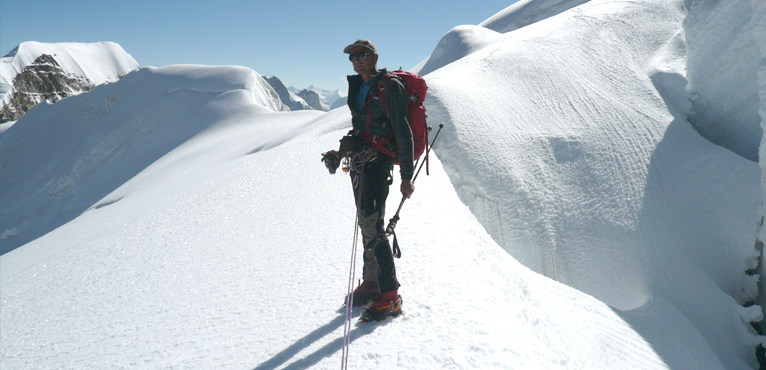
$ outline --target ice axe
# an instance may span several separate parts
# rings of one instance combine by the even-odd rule
[[[405,201],[406,201],[407,197],[403,196],[398,208],[396,212],[393,217],[389,221],[389,223],[386,229],[385,234],[387,236],[394,235],[393,249],[393,253],[394,257],[399,258],[401,257],[401,251],[398,245],[397,239],[394,230],[397,224],[400,219],[399,214]],[[444,125],[440,124],[436,134],[426,152],[425,156],[427,159],[429,152],[430,152]],[[414,183],[423,166],[428,160],[421,162],[419,168],[418,165],[419,159],[415,163],[414,167],[418,167],[416,172],[411,181],[414,185]],[[429,132],[431,129],[429,126]]]

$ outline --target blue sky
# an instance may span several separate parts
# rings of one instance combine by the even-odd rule
[[[239,65],[251,68],[264,76],[276,75],[288,86],[303,88],[313,84],[325,89],[346,89],[345,76],[354,72],[342,48],[359,38],[368,38],[377,44],[380,54],[379,67],[409,69],[427,57],[444,34],[457,25],[477,24],[512,4],[517,0],[445,1],[390,1],[386,2],[340,1],[327,2],[286,0],[278,1],[172,1],[0,0],[0,55],[5,55],[22,41],[57,42],[87,42],[110,41],[118,43],[143,66],[162,66],[174,64]]]

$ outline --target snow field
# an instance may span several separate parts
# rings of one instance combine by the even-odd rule
[[[24,340],[3,347],[10,368],[25,363],[48,367],[70,366],[81,368],[165,367],[202,368],[331,368],[338,367],[343,323],[341,304],[345,291],[353,223],[353,203],[346,175],[329,176],[319,161],[319,153],[336,141],[342,130],[314,139],[300,139],[270,150],[237,158],[217,174],[186,188],[160,187],[134,193],[117,202],[86,212],[83,216],[27,246],[64,244],[65,250],[3,280],[3,337],[19,337]],[[633,330],[601,302],[528,271],[499,249],[456,197],[436,157],[432,157],[431,177],[421,177],[415,197],[403,208],[399,230],[404,256],[398,262],[406,313],[398,319],[353,328],[350,363],[361,368],[508,368],[606,368],[623,361],[626,355],[645,367],[662,368],[662,362]],[[18,333],[23,323],[37,323],[35,331]],[[4,268],[20,252],[3,255]],[[110,221],[93,231],[94,220]],[[400,197],[393,195],[388,208],[398,203]]]

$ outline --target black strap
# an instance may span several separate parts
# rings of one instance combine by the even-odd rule
[[[393,248],[393,256],[398,259],[399,258],[401,258],[401,251],[399,247],[397,238],[395,233],[392,232],[393,236],[394,236],[392,250]]]
[[[380,243],[387,240],[387,235],[383,233],[382,234],[378,234],[378,236],[369,242],[365,247],[366,250],[373,250]],[[392,248],[392,253],[395,258],[401,258],[401,250],[398,244],[398,240],[396,235],[393,231],[389,234],[394,236]]]

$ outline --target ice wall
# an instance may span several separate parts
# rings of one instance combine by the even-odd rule
[[[759,106],[759,85],[758,70],[763,68],[761,52],[763,48],[756,39],[756,28],[763,28],[763,1],[749,0],[720,1],[715,0],[687,0],[688,15],[684,21],[688,60],[687,70],[688,90],[691,95],[692,109],[688,118],[692,125],[703,137],[752,161],[758,161],[758,149],[762,134]],[[760,16],[755,8],[760,8]]]
[[[754,42],[758,48],[759,54],[753,57],[760,61],[757,72],[758,108],[760,116],[760,126],[762,129],[766,128],[766,2],[758,0],[752,0],[752,15],[750,21],[752,28],[752,34]],[[759,162],[761,170],[761,187],[764,192],[762,198],[766,201],[766,160],[764,142],[763,137],[761,137],[761,146],[759,158]],[[766,307],[766,288],[762,281],[759,287],[759,303],[762,308]],[[762,223],[759,237],[761,241],[766,240],[766,229],[763,228],[763,220]],[[766,274],[766,268],[762,259],[760,275],[762,279]],[[760,322],[762,331],[764,322]]]
[[[733,79],[726,67],[746,71],[732,60],[723,66],[711,57],[687,61],[684,21],[693,2],[659,0],[627,1],[595,0],[539,22],[504,34],[476,51],[427,75],[429,86],[429,121],[445,123],[445,130],[434,148],[458,193],[494,239],[515,258],[532,269],[596,297],[620,312],[656,348],[665,348],[668,335],[707,343],[727,369],[748,369],[755,364],[755,347],[764,339],[749,332],[751,321],[761,321],[759,307],[742,308],[756,297],[756,280],[745,274],[759,255],[754,248],[762,196],[759,164],[702,137],[688,122],[692,107],[686,74],[690,65],[718,74],[720,79]],[[743,20],[741,13],[711,14],[700,12],[694,16],[712,22],[705,26],[689,21],[698,52],[713,45],[730,46],[738,42],[719,37],[742,37],[742,32],[707,34],[704,28],[722,22],[722,28]],[[718,95],[736,101],[738,89],[724,81],[710,81],[728,89]],[[683,320],[693,331],[658,334]],[[717,11],[714,3],[705,9],[708,13]],[[734,130],[741,137],[750,138],[746,132]]]
[[[762,130],[766,127],[766,2],[758,0],[751,0],[752,4],[752,14],[750,22],[752,26],[752,32],[753,40],[757,47],[759,54],[754,55],[753,58],[759,61],[757,72],[757,89],[759,98],[757,108],[760,114],[760,126]],[[766,161],[764,157],[765,150],[762,149],[759,162],[763,170],[766,165]],[[762,183],[766,184],[766,176],[763,177]],[[761,148],[763,148],[764,143],[762,137],[761,144]],[[766,190],[766,185],[762,187]]]

